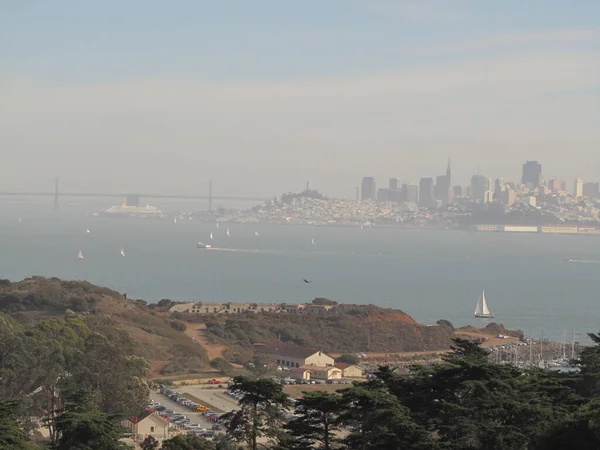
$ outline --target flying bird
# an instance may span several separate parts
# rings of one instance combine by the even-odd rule
[[[303,279],[304,282],[308,284],[308,283],[312,283],[312,280]]]

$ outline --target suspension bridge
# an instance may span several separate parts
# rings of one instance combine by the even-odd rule
[[[54,208],[58,208],[61,197],[98,198],[116,198],[125,199],[127,206],[139,206],[141,198],[148,199],[168,199],[191,200],[208,200],[208,210],[212,211],[213,201],[237,201],[262,202],[268,199],[263,197],[241,196],[213,196],[212,181],[209,181],[208,191],[206,195],[186,194],[141,193],[97,192],[61,192],[59,188],[59,178],[54,179],[54,189],[46,191],[41,190],[31,191],[0,191],[0,196],[9,197],[48,197],[53,198],[54,204]]]

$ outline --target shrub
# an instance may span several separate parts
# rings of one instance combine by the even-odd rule
[[[336,362],[350,364],[357,364],[361,361],[359,359],[356,355],[350,354],[343,354],[335,360]]]
[[[171,320],[170,325],[172,328],[178,331],[184,332],[187,328],[184,322],[183,322],[179,320]]]
[[[223,358],[215,358],[210,362],[210,366],[222,373],[224,375],[230,373],[233,368],[231,364]]]

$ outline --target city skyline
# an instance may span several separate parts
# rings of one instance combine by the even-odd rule
[[[118,191],[202,191],[209,177],[223,196],[244,192],[260,197],[299,188],[307,177],[322,191],[338,197],[353,198],[356,184],[366,173],[383,182],[393,175],[407,182],[445,174],[431,161],[444,161],[452,154],[454,184],[466,184],[474,172],[518,181],[520,159],[544,160],[546,176],[592,179],[600,172],[600,132],[596,123],[600,113],[600,37],[598,1],[571,3],[535,0],[524,5],[512,2],[348,0],[310,1],[295,3],[266,0],[257,5],[246,2],[143,1],[119,2],[111,0],[73,5],[68,2],[4,2],[0,7],[0,57],[4,64],[0,80],[0,146],[5,156],[0,171],[0,189],[31,186],[44,177],[59,177],[64,185],[99,191],[108,184]]]

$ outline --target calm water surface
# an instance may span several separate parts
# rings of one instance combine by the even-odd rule
[[[538,337],[543,329],[545,336],[559,340],[564,333],[582,333],[600,330],[600,239],[592,237],[475,233],[460,231],[337,228],[230,224],[231,236],[226,237],[226,227],[192,221],[105,219],[86,217],[81,209],[65,207],[54,213],[31,205],[13,204],[5,207],[0,216],[0,277],[17,280],[34,275],[86,280],[153,302],[166,298],[185,301],[309,302],[315,297],[326,297],[345,303],[368,303],[402,309],[421,322],[430,324],[444,317],[456,325],[483,324],[471,316],[478,298],[484,288],[496,321]],[[195,247],[198,241],[213,244],[214,249],[200,250]],[[80,248],[86,258],[79,262],[76,257]],[[565,257],[588,262],[568,263]],[[312,284],[304,284],[303,277],[312,280]],[[119,256],[123,246],[127,257]],[[215,240],[208,239],[211,231]]]

